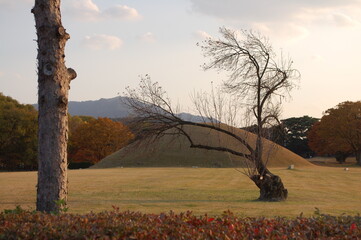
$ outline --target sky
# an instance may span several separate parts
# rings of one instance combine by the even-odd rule
[[[126,86],[136,87],[139,82],[139,76],[150,75],[153,81],[159,82],[171,97],[173,103],[179,103],[184,111],[189,112],[193,111],[190,95],[198,91],[210,91],[212,85],[219,85],[227,78],[227,74],[220,74],[213,70],[203,71],[201,65],[208,61],[203,57],[201,49],[195,44],[209,37],[220,38],[219,27],[257,31],[268,37],[277,55],[281,53],[290,57],[301,74],[298,87],[291,92],[291,98],[283,104],[282,118],[306,116],[321,117],[324,111],[344,101],[361,101],[361,0],[213,0],[62,0],[62,23],[71,37],[66,46],[66,65],[76,70],[78,77],[72,82],[69,97],[69,101],[82,101],[116,97],[123,94]],[[34,4],[34,0],[0,0],[0,92],[16,99],[22,103],[37,103],[37,93],[36,57],[37,53],[36,34],[34,18],[30,11]]]

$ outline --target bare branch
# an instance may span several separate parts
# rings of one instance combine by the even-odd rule
[[[128,106],[132,108],[136,117],[134,121],[136,133],[142,139],[157,139],[165,135],[184,136],[188,139],[191,148],[196,148],[224,152],[247,159],[245,172],[261,189],[260,199],[284,199],[288,196],[279,177],[272,174],[266,167],[270,154],[263,160],[263,137],[265,133],[264,126],[272,126],[278,119],[281,109],[281,102],[295,85],[294,80],[299,78],[299,72],[292,68],[292,60],[284,59],[282,55],[279,61],[275,60],[275,54],[267,38],[249,31],[235,31],[223,27],[219,29],[223,39],[215,39],[209,38],[200,45],[204,55],[211,61],[203,66],[204,70],[215,69],[229,71],[229,78],[222,85],[223,92],[213,88],[210,94],[198,93],[192,96],[195,107],[203,119],[202,123],[187,121],[180,118],[172,108],[170,100],[163,89],[156,83],[152,83],[147,75],[141,79],[140,87],[136,90],[128,88],[126,93]],[[184,126],[192,126],[211,130],[228,137],[232,139],[245,148],[246,152],[238,151],[222,145],[212,146],[203,142],[198,142],[185,130]],[[244,107],[243,113],[253,113],[255,120],[256,145],[250,144],[248,138],[234,131],[234,126],[238,116],[240,106]],[[273,189],[272,184],[277,186],[277,195],[272,194]],[[231,97],[223,97],[226,92]],[[224,121],[232,126],[225,125]],[[267,179],[267,183],[262,180]]]

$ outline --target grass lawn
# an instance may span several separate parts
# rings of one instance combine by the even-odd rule
[[[310,162],[316,165],[321,166],[337,167],[341,167],[343,168],[355,166],[356,162],[356,158],[354,157],[350,157],[346,159],[345,163],[342,164],[338,163],[334,157],[316,157],[308,159],[309,161]]]
[[[271,171],[280,176],[289,192],[289,199],[284,202],[263,202],[255,201],[259,194],[257,187],[245,176],[231,168],[123,168],[101,169],[69,170],[69,196],[68,200],[69,212],[76,213],[97,212],[105,210],[111,210],[113,205],[118,207],[122,210],[138,211],[150,213],[167,212],[171,210],[177,212],[190,210],[197,214],[220,215],[224,211],[229,209],[239,216],[281,216],[294,217],[303,212],[304,216],[309,216],[313,214],[316,206],[323,213],[338,215],[343,213],[354,215],[361,212],[361,168],[351,168],[347,172],[342,168],[318,167],[320,166],[297,168],[293,170],[288,170],[284,168],[272,168]],[[35,189],[37,178],[36,172],[0,172],[0,212],[4,209],[12,209],[19,205],[26,209],[35,209],[36,190]]]

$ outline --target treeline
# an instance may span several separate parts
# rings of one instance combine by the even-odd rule
[[[33,106],[21,104],[17,101],[0,93],[0,170],[37,170],[37,112]],[[108,118],[95,118],[87,116],[69,116],[69,132],[68,155],[69,168],[89,167],[108,155],[127,145],[134,137],[128,127],[121,123],[112,120]]]
[[[28,170],[33,170],[37,168],[37,112],[33,106],[20,104],[15,100],[0,93],[0,169],[15,170],[13,169]]]
[[[313,151],[320,155],[333,155],[339,163],[344,163],[349,156],[355,156],[357,164],[361,166],[361,101],[353,102],[347,101],[337,105],[336,107],[328,109],[324,114],[320,121],[314,124],[308,135],[309,141],[309,145]]]
[[[358,164],[361,165],[361,102],[344,102],[326,111],[321,119],[314,118],[309,116],[295,117],[282,120],[279,125],[264,129],[269,139],[303,157],[308,158],[316,155],[323,156],[334,156],[339,163],[344,163],[349,156],[355,156]],[[0,93],[0,170],[37,170],[37,112],[32,105],[21,104],[17,101]],[[86,168],[96,163],[108,155],[122,148],[135,139],[130,129],[119,121],[114,121],[108,118],[95,118],[88,116],[69,116],[69,131],[68,156],[69,168]],[[254,132],[256,128],[251,126],[243,129]]]
[[[361,101],[353,102],[348,101],[340,103],[336,106],[325,111],[321,119],[306,116],[295,118],[289,118],[284,120],[278,125],[265,129],[265,135],[269,139],[303,157],[307,158],[315,156],[323,156],[334,157],[340,163],[345,163],[347,158],[351,156],[355,157],[358,165],[361,165]],[[254,132],[256,128],[252,126],[244,129]]]
[[[319,119],[308,116],[301,117],[294,117],[282,120],[279,124],[265,129],[263,135],[268,139],[280,145],[301,156],[305,158],[309,158],[314,156],[316,154],[314,150],[309,147],[308,134],[313,125],[319,121]],[[251,132],[256,132],[256,126],[245,127],[244,129]]]
[[[120,122],[114,121],[108,118],[95,118],[87,116],[72,116],[69,121],[69,128],[68,157],[70,164],[70,168],[75,168],[78,166],[87,166],[95,164],[105,157],[127,145],[134,137],[129,128]]]

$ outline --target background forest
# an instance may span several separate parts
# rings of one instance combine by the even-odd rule
[[[280,145],[305,158],[310,158],[316,156],[332,156],[340,163],[344,163],[347,157],[355,156],[357,149],[351,146],[357,146],[357,136],[347,136],[339,132],[339,136],[333,134],[332,129],[335,130],[334,124],[342,126],[341,130],[354,134],[358,133],[357,127],[361,120],[356,117],[348,116],[344,112],[357,114],[360,108],[360,103],[347,102],[326,111],[323,118],[319,119],[308,116],[287,118],[282,120],[280,125],[268,128],[270,139]],[[109,110],[104,113],[105,117],[94,117],[99,115],[99,103],[104,109],[108,109],[106,102],[110,108],[115,105],[114,101],[102,99],[97,101],[86,102],[86,106],[76,102],[77,107],[74,113],[85,111],[91,116],[82,116],[74,115],[69,118],[69,141],[68,152],[69,168],[73,169],[80,168],[86,168],[98,162],[107,156],[131,143],[136,137],[126,125],[131,121],[127,116],[127,109],[120,107],[116,109],[122,109],[123,118],[107,118],[106,115],[118,116]],[[37,170],[37,111],[33,105],[21,104],[16,100],[0,93],[0,170]],[[188,119],[197,120],[197,116],[183,113],[182,116]],[[337,121],[331,119],[335,113],[344,116],[343,121],[339,116]],[[251,133],[255,131],[254,125],[243,128]],[[348,144],[350,138],[356,140],[353,145]],[[116,101],[120,106],[122,102]],[[346,124],[341,124],[341,120]]]

